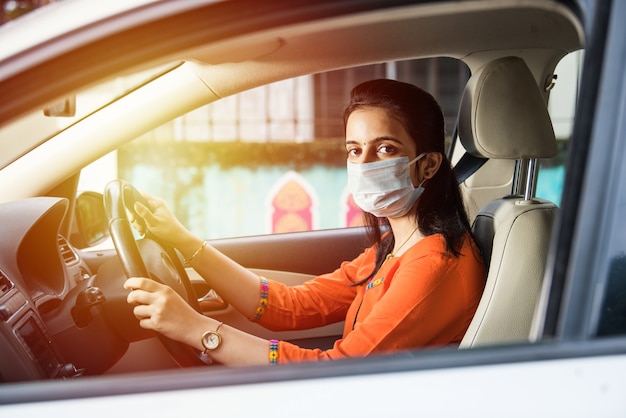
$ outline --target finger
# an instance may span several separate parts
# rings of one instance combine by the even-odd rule
[[[143,204],[149,211],[153,212],[157,209],[156,208],[164,204],[163,200],[152,195],[147,192],[142,191],[138,190],[139,193],[143,198],[147,204],[147,205]]]
[[[127,213],[128,220],[134,229],[136,230],[141,234],[145,233],[145,228],[144,221],[139,214],[135,208],[132,208],[135,210],[131,211],[129,210]]]
[[[133,221],[139,224],[147,223],[148,222],[147,218],[149,217],[153,220],[152,210],[143,204],[139,202],[135,202],[133,206],[133,208],[136,213],[140,219],[134,219],[133,217]]]
[[[132,227],[141,235],[145,235],[146,231],[146,229],[143,224],[135,220],[130,220]]]
[[[142,305],[150,305],[153,300],[153,294],[140,289],[136,289],[128,293],[127,299],[127,303],[137,306]]]
[[[145,214],[150,212],[150,209],[140,202],[135,202],[133,207],[139,216],[143,217]]]
[[[155,288],[151,284],[158,284],[152,280],[148,278],[142,277],[131,277],[124,282],[123,287],[129,290],[141,289],[147,291],[154,291]]]
[[[142,328],[152,330],[158,332],[164,332],[163,325],[159,319],[159,315],[155,315],[150,306],[144,305],[139,305],[134,308],[133,312],[135,316],[139,321],[139,324]]]
[[[149,319],[151,318],[151,314],[149,305],[138,305],[133,308],[133,313],[134,315],[138,320]]]
[[[143,220],[148,228],[157,224],[156,219],[152,210],[143,204],[138,202],[134,203],[134,208],[137,213]]]
[[[124,282],[123,286],[125,289],[132,290],[138,288],[140,288],[141,284],[141,278],[137,277],[131,277]]]
[[[148,317],[148,318],[139,319],[139,324],[141,328],[148,330],[159,332],[159,330],[156,325],[152,319],[153,318]]]

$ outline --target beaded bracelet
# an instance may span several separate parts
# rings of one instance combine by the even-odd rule
[[[278,344],[279,344],[278,340],[270,340],[269,347],[269,352],[268,356],[270,365],[274,365],[278,364]]]
[[[207,244],[207,240],[203,241],[200,247],[188,258],[184,260],[185,264],[189,264],[204,248]]]
[[[268,280],[264,277],[260,277],[261,283],[261,293],[259,303],[254,316],[254,320],[260,320],[266,308],[268,303],[269,285]]]

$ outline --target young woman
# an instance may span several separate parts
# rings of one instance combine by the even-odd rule
[[[293,287],[255,275],[192,234],[178,222],[161,200],[147,195],[148,207],[137,204],[136,209],[152,233],[179,249],[191,265],[217,293],[247,317],[270,329],[305,329],[345,320],[343,336],[330,350],[304,349],[284,341],[266,340],[245,333],[195,311],[171,289],[146,278],[129,278],[124,286],[130,290],[128,297],[141,326],[204,351],[221,364],[274,364],[298,361],[336,359],[459,343],[478,305],[486,274],[479,252],[471,236],[469,224],[455,176],[444,152],[444,120],[439,106],[431,95],[413,85],[390,80],[373,80],[354,87],[344,115],[349,189],[357,205],[364,210],[373,244],[354,260],[345,262],[335,271]]]

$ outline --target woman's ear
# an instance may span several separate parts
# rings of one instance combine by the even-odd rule
[[[433,177],[437,172],[443,160],[442,154],[438,152],[429,152],[423,159],[423,161],[420,167],[421,169],[421,179],[429,179]]]

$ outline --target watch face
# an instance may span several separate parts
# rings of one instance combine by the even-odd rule
[[[202,343],[204,347],[208,350],[213,350],[217,348],[220,344],[221,342],[221,336],[217,333],[213,331],[208,331],[210,332],[205,333],[202,339]]]

